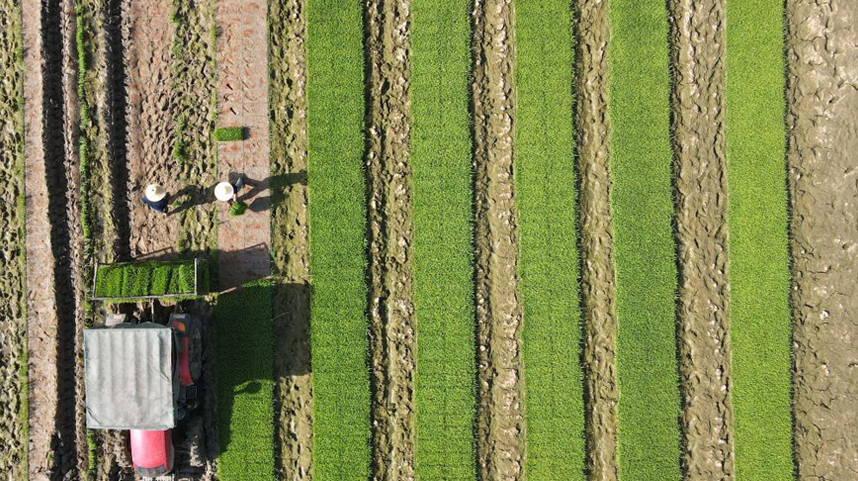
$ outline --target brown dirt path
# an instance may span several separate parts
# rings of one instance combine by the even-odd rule
[[[368,72],[367,165],[369,252],[369,297],[371,376],[373,387],[372,423],[373,429],[373,480],[414,480],[414,475],[414,315],[411,268],[412,256],[411,171],[409,161],[410,135],[410,100],[408,95],[410,71],[409,54],[410,1],[406,0],[368,0],[365,9],[366,43]]]
[[[219,289],[225,289],[270,275],[269,249],[270,244],[269,143],[269,114],[267,65],[268,57],[267,10],[265,0],[217,0],[215,8],[215,21],[218,29],[217,48],[217,72],[218,122],[220,126],[237,126],[246,129],[246,139],[240,142],[220,142],[216,148],[220,181],[241,173],[250,184],[239,195],[239,200],[247,203],[249,207],[245,214],[239,217],[229,216],[227,203],[217,202],[219,224],[217,230]]]
[[[616,461],[617,457],[617,404],[619,395],[617,383],[616,354],[617,323],[614,308],[616,289],[612,257],[613,233],[611,227],[607,105],[608,81],[607,47],[610,34],[607,1],[597,0],[578,3],[576,37],[577,81],[576,90],[577,100],[576,131],[578,135],[579,211],[580,218],[582,295],[584,330],[584,353],[586,396],[587,467],[591,481],[616,481],[618,477]]]
[[[808,0],[788,0],[787,5],[788,27],[787,43],[788,89],[787,93],[789,140],[788,154],[793,268],[792,302],[794,315],[793,349],[795,366],[794,389],[795,443],[799,480],[833,480],[854,479],[858,470],[858,351],[855,346],[858,330],[858,225],[855,208],[858,203],[858,114],[858,3],[844,0],[827,2]]]
[[[480,478],[484,480],[521,480],[525,451],[523,439],[525,427],[522,413],[523,383],[521,376],[521,337],[522,311],[517,290],[518,241],[516,232],[518,219],[515,204],[513,174],[513,111],[515,102],[513,83],[514,39],[514,7],[510,0],[476,0],[473,30],[474,80],[473,86],[475,187],[475,277],[478,356],[477,460]]]
[[[22,355],[26,349],[25,252],[24,212],[18,204],[24,191],[23,166],[23,116],[20,103],[23,90],[23,64],[17,53],[21,47],[21,12],[14,0],[0,0],[0,85],[4,86],[0,92],[0,187],[0,269],[0,354],[0,477],[7,479],[24,479],[27,475],[27,441],[24,436],[26,419],[23,379],[20,374],[22,370]]]
[[[673,0],[671,4],[671,47],[673,66],[673,126],[675,151],[674,168],[675,175],[677,255],[680,274],[678,308],[680,370],[683,402],[682,421],[684,440],[683,462],[688,480],[731,480],[735,474],[731,426],[732,408],[730,393],[731,362],[729,338],[726,217],[727,213],[727,185],[723,110],[725,83],[725,5],[723,0]]]
[[[271,111],[270,136],[271,189],[272,193],[271,244],[273,271],[282,278],[274,300],[276,346],[274,365],[276,380],[275,411],[278,421],[276,433],[279,479],[305,481],[311,479],[312,447],[312,385],[310,373],[309,306],[309,250],[307,212],[308,195],[306,178],[307,160],[306,35],[306,19],[305,0],[269,0],[269,99]]]
[[[173,10],[171,0],[150,0],[144,1],[122,0],[122,24],[126,74],[127,78],[126,99],[128,186],[128,211],[130,219],[130,252],[133,258],[158,257],[174,253],[179,231],[178,215],[165,216],[142,205],[142,194],[149,183],[159,183],[173,196],[181,187],[176,163],[172,156],[175,122],[172,67],[172,48],[175,29],[169,18]]]

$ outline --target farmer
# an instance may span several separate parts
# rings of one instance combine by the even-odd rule
[[[221,182],[215,186],[215,197],[221,201],[227,202],[231,205],[238,201],[238,194],[245,184],[245,180],[243,176],[239,176],[234,185],[228,182]]]
[[[143,203],[154,211],[167,214],[168,198],[166,190],[158,184],[151,184],[146,187],[143,199]]]

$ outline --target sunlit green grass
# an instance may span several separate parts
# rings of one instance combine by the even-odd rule
[[[243,286],[240,290],[218,297],[215,306],[216,335],[217,341],[218,431],[220,452],[218,456],[218,479],[225,481],[257,481],[274,480],[274,432],[272,360],[273,351],[272,298],[273,284],[269,281],[254,281]]]
[[[515,137],[516,192],[519,210],[521,296],[524,309],[523,348],[527,456],[524,468],[527,478],[532,481],[561,481],[584,480],[584,417],[582,369],[580,363],[580,323],[575,206],[576,202],[572,120],[573,58],[572,14],[569,2],[560,0],[532,0],[518,4],[516,13],[517,51],[515,78],[518,97]]]
[[[476,477],[474,451],[475,393],[475,362],[472,235],[471,141],[469,133],[470,13],[470,0],[415,0],[412,4],[412,67],[411,88],[413,122],[412,139],[414,245],[414,296],[416,320],[417,368],[415,379],[416,477],[422,481],[472,480]]]
[[[783,2],[774,0],[727,0],[727,51],[726,130],[729,185],[729,240],[731,299],[732,384],[736,476],[739,481],[786,480],[793,478],[790,381],[791,372],[790,347],[791,325],[788,300],[789,288],[784,112]]]
[[[367,338],[365,264],[365,184],[363,170],[363,125],[364,101],[363,27],[361,1],[307,0],[308,31],[307,51],[308,57],[309,147],[308,168],[311,263],[311,337],[314,410],[313,461],[314,481],[368,480],[370,465],[370,388],[367,361]]]
[[[673,207],[671,183],[672,166],[667,35],[668,31],[666,4],[663,0],[612,0],[610,8],[612,39],[609,49],[610,95],[609,99],[611,168],[613,183],[611,197],[615,235],[614,254],[617,282],[616,314],[618,318],[619,444],[619,471],[621,479],[639,481],[667,481],[680,479],[680,435],[678,419],[680,408],[676,357],[675,312],[676,271],[672,230]]]

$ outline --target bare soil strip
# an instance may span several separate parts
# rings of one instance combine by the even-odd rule
[[[176,113],[175,99],[173,95],[174,86],[172,48],[175,29],[169,17],[173,9],[170,0],[158,0],[144,1],[122,0],[122,24],[123,40],[127,48],[124,52],[125,71],[127,76],[126,100],[128,187],[128,212],[130,216],[130,253],[135,259],[148,256],[159,257],[173,253],[179,230],[179,216],[175,214],[165,216],[146,207],[142,202],[143,191],[148,184],[157,183],[165,187],[170,195],[176,195],[180,188],[180,182],[175,161],[171,155]],[[206,98],[200,98],[198,102],[207,102]]]
[[[858,97],[855,62],[858,51],[858,4],[846,1],[820,2],[805,0],[789,0],[787,4],[788,117],[789,139],[788,153],[793,269],[792,301],[794,317],[793,345],[795,368],[793,387],[795,434],[795,453],[800,479],[850,479],[858,472],[858,354],[854,346],[858,336],[856,282],[858,267],[854,262],[858,245],[858,231],[854,211],[858,196],[855,155],[858,150]]]
[[[409,159],[410,132],[409,65],[409,36],[410,4],[409,0],[370,0],[365,7],[366,50],[368,71],[367,100],[367,160],[369,259],[369,330],[373,403],[371,414],[373,426],[373,480],[414,480],[414,474],[414,318],[411,265],[412,261],[411,169]]]
[[[0,428],[0,476],[9,479],[25,479],[27,475],[27,440],[26,367],[21,364],[26,361],[26,307],[24,207],[20,202],[24,194],[24,150],[22,102],[23,70],[21,51],[21,13],[18,1],[2,0],[0,4],[0,84],[5,88],[0,94],[0,203],[0,230],[3,234],[0,242],[0,332]]]
[[[729,338],[726,217],[727,213],[726,165],[723,108],[725,83],[724,70],[724,0],[675,0],[671,2],[673,79],[674,185],[676,197],[676,228],[679,275],[679,349],[683,407],[684,463],[688,480],[733,480],[734,472],[730,382],[731,370]]]
[[[307,30],[305,0],[270,0],[269,5],[269,100],[271,115],[270,129],[271,209],[271,255],[274,273],[282,277],[274,298],[274,324],[276,344],[274,364],[276,384],[275,400],[277,463],[280,479],[303,481],[311,479],[312,451],[312,385],[310,373],[309,306],[309,254],[307,214],[307,110],[306,83],[307,79],[305,42]]]
[[[578,139],[578,160],[582,295],[584,328],[584,358],[586,390],[587,467],[591,481],[617,481],[617,413],[618,393],[616,362],[617,322],[614,308],[616,293],[615,276],[612,259],[613,245],[610,205],[610,183],[608,163],[608,129],[607,104],[608,82],[607,48],[610,35],[607,0],[578,2],[576,40],[576,92],[577,96],[576,129]]]
[[[518,259],[517,219],[513,183],[513,112],[514,8],[509,0],[476,0],[473,33],[474,63],[473,83],[475,188],[475,284],[477,312],[478,374],[477,451],[480,479],[512,480],[521,478],[524,453],[524,419],[522,413],[523,383],[521,377],[521,332],[522,314],[518,293],[517,263]]]

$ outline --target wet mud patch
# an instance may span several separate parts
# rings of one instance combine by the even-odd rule
[[[576,106],[577,160],[579,188],[578,207],[580,221],[579,230],[581,251],[582,313],[584,337],[583,363],[585,371],[585,419],[587,442],[587,469],[591,480],[614,481],[618,480],[617,465],[618,390],[616,361],[617,323],[615,311],[616,287],[612,256],[613,248],[613,234],[611,222],[608,144],[609,126],[607,112],[608,78],[607,48],[610,35],[607,1],[580,2],[576,14]]]
[[[271,219],[271,256],[273,273],[281,277],[274,294],[274,327],[276,348],[274,352],[275,394],[275,444],[276,468],[281,478],[299,481],[311,479],[312,449],[312,395],[309,320],[309,250],[307,208],[307,157],[308,139],[306,83],[307,79],[305,42],[307,34],[305,0],[270,0],[269,5],[269,102],[271,117],[270,123]]]
[[[411,171],[409,159],[410,135],[410,101],[408,95],[410,71],[409,54],[410,1],[405,0],[370,0],[365,6],[364,18],[367,77],[366,95],[367,109],[366,163],[369,272],[368,306],[371,379],[372,383],[373,469],[372,478],[376,480],[414,480],[414,309],[412,295],[413,280],[411,276],[413,227],[411,209]]]
[[[473,92],[474,140],[475,282],[477,353],[477,462],[480,479],[516,480],[521,478],[525,446],[523,442],[525,425],[522,413],[523,383],[521,376],[521,334],[522,312],[517,289],[518,238],[513,176],[513,111],[515,103],[513,83],[514,39],[514,7],[508,0],[476,0],[473,22]]]
[[[674,177],[676,254],[679,275],[677,335],[682,402],[683,462],[689,480],[731,479],[735,476],[732,433],[731,370],[728,309],[729,293],[727,265],[727,196],[724,124],[725,56],[725,5],[723,0],[675,0],[670,3],[673,86],[672,95],[674,147]]]
[[[855,86],[858,75],[858,3],[841,1],[787,0],[787,109],[788,144],[787,159],[791,215],[790,224],[792,264],[794,451],[799,479],[845,479],[853,477],[858,470],[858,352],[854,348],[854,339],[858,336],[856,282],[858,267],[854,261],[858,246],[858,225],[855,221],[855,206],[858,202],[858,186],[855,153],[858,149],[858,91]]]

